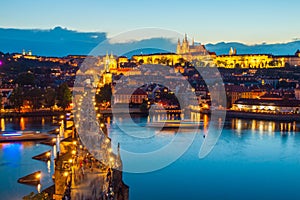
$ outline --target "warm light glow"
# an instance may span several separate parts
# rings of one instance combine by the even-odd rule
[[[25,130],[25,124],[24,119],[25,118],[21,117],[20,122],[20,128],[22,131]]]
[[[68,172],[64,172],[63,176],[64,174],[64,177],[67,177],[69,175]]]
[[[51,155],[51,152],[47,152],[46,155],[48,157],[52,156]]]
[[[49,175],[51,171],[51,166],[50,168],[51,164],[50,160],[47,161],[47,167]]]
[[[5,131],[5,119],[3,118],[1,118],[1,131]]]
[[[268,110],[270,110],[274,111],[275,109],[275,107],[273,106],[268,106]]]
[[[38,184],[37,187],[38,194],[39,193],[41,192],[41,184]]]
[[[41,177],[41,173],[37,173],[36,176],[37,179],[40,179]]]
[[[203,107],[205,109],[209,109],[209,105],[208,104],[204,104]]]

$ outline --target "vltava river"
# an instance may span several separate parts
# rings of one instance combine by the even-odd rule
[[[183,199],[196,200],[200,199],[211,200],[227,199],[231,200],[240,199],[270,199],[274,200],[285,199],[300,199],[300,134],[299,130],[300,124],[294,123],[286,123],[251,120],[230,119],[226,121],[222,134],[217,144],[209,156],[203,159],[198,158],[199,149],[203,141],[203,132],[206,131],[209,120],[206,116],[200,130],[189,149],[177,160],[170,165],[157,171],[142,174],[124,173],[124,181],[130,188],[130,200],[136,200],[171,199],[176,200]],[[32,191],[36,191],[35,187],[23,185],[16,182],[18,178],[38,170],[42,170],[42,189],[52,184],[51,176],[53,171],[53,163],[48,164],[43,162],[32,160],[31,157],[51,149],[51,147],[35,143],[26,142],[22,143],[0,143],[0,174],[1,182],[0,199],[20,199]],[[120,143],[122,148],[135,152],[147,152],[159,149],[170,143],[176,135],[180,138],[178,145],[183,145],[191,135],[187,129],[177,133],[175,129],[168,129],[160,131],[154,128],[143,127],[137,130],[130,127],[127,119],[122,119],[121,123],[131,131],[130,135],[124,131],[120,130],[112,119],[109,125],[109,134],[114,144]],[[10,130],[34,130],[45,131],[53,128],[52,118],[17,118],[1,120],[1,129]],[[135,122],[141,126],[145,126],[147,119],[136,117]],[[125,166],[128,163],[125,156],[121,154]],[[151,165],[154,163],[137,163]],[[132,136],[142,136],[137,138]]]
[[[170,165],[160,170],[148,173],[137,174],[129,173],[124,173],[124,182],[130,186],[130,199],[133,200],[158,200],[162,199],[183,200],[181,199],[197,200],[201,199],[208,200],[214,200],[267,199],[273,200],[288,199],[300,199],[300,134],[299,130],[300,124],[294,123],[286,123],[251,120],[231,119],[226,121],[222,134],[217,144],[209,156],[203,159],[198,158],[199,149],[203,141],[203,132],[207,127],[203,126],[188,150],[184,155]],[[127,119],[120,120],[123,125],[129,128],[124,131],[120,130],[114,122],[110,125],[109,132],[110,136],[115,144],[120,142],[121,147],[129,151],[138,153],[152,151],[160,148],[170,142],[175,135],[182,139],[182,146],[187,137],[192,137],[188,130],[181,132],[177,132],[171,129],[159,131],[148,128],[138,129],[138,132],[134,133],[135,129],[131,129]],[[139,125],[144,126],[148,119],[136,118],[135,120]],[[146,138],[148,139],[132,137],[132,135],[151,136]],[[125,166],[130,162],[123,156],[123,161]],[[142,164],[152,165],[152,162]],[[132,133],[125,133],[130,129]],[[135,164],[139,164],[137,160]]]
[[[52,177],[54,167],[52,162],[46,163],[32,159],[33,156],[40,154],[53,148],[52,147],[44,145],[39,144],[34,142],[18,142],[16,143],[0,143],[0,188],[0,199],[13,200],[22,199],[23,196],[27,195],[31,192],[37,192],[37,188],[30,186],[17,183],[17,180],[21,177],[39,170],[42,171],[42,175],[41,184],[43,189],[53,184]],[[2,131],[24,130],[27,131],[48,131],[54,129],[52,117],[36,118],[31,117],[29,118],[0,118],[1,125],[0,127]]]

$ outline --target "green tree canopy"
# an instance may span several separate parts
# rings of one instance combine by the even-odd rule
[[[99,94],[96,94],[96,102],[99,103],[110,102],[112,97],[112,93],[111,84],[105,84],[101,89],[100,87],[100,91]]]
[[[72,100],[72,95],[71,91],[68,86],[67,83],[64,83],[60,85],[57,90],[57,105],[65,110],[68,107]]]
[[[23,88],[19,87],[18,87],[14,89],[10,97],[9,98],[10,101],[13,107],[18,109],[19,113],[21,109],[21,107],[23,104],[24,99],[24,95]]]
[[[47,88],[44,94],[44,103],[45,107],[50,108],[54,106],[56,102],[56,97],[57,95],[55,90],[51,88]]]

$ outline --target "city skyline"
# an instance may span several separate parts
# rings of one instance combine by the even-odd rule
[[[49,1],[37,2],[29,0],[25,2],[11,1],[4,1],[2,4],[4,8],[0,16],[4,20],[0,23],[0,27],[9,28],[32,29],[48,29],[59,26],[82,32],[106,32],[110,38],[119,33],[139,28],[150,27],[155,27],[168,29],[183,33],[187,32],[192,37],[196,40],[205,44],[209,43],[228,42],[241,42],[246,44],[279,43],[291,41],[299,38],[300,28],[294,25],[297,24],[297,8],[300,3],[292,0],[281,2],[276,2],[268,0],[263,2],[257,0],[240,3],[234,0],[224,2],[219,0],[213,2],[203,1],[174,2],[168,1],[160,2],[156,0],[149,3],[133,1],[123,3],[117,0],[112,2],[108,1],[91,1],[87,3],[77,1],[67,2]]]

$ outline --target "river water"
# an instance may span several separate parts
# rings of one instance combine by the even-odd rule
[[[287,123],[252,120],[231,119],[226,121],[221,137],[211,153],[203,159],[199,159],[198,155],[200,147],[203,141],[203,134],[207,127],[203,126],[188,150],[177,160],[170,165],[157,171],[146,173],[137,174],[131,173],[124,173],[124,181],[130,188],[130,200],[154,200],[166,199],[179,200],[183,199],[196,200],[202,199],[207,200],[214,200],[267,199],[277,200],[284,199],[300,199],[300,136],[299,128],[300,124],[294,123]],[[143,127],[146,123],[147,119],[135,119],[136,123],[144,128],[138,129],[139,133],[128,133],[129,128],[123,132],[114,122],[109,128],[110,136],[115,144],[120,142],[122,148],[131,152],[141,153],[150,152],[163,147],[175,137],[175,135],[182,139],[183,144],[187,138],[192,136],[188,131],[178,132],[174,129],[161,130],[161,131],[154,130],[154,134],[148,132],[153,132],[153,128]],[[141,164],[154,165],[150,162],[144,163],[127,159],[126,155],[122,155],[124,166],[135,164]],[[146,139],[142,138],[130,137],[137,134],[151,136]],[[122,118],[121,123],[126,126],[129,122]]]
[[[221,137],[211,153],[203,159],[199,159],[198,155],[200,147],[204,139],[203,135],[207,128],[209,119],[204,118],[204,124],[188,149],[180,158],[168,166],[156,171],[138,174],[132,173],[123,173],[124,182],[129,186],[131,200],[154,200],[167,199],[178,200],[184,199],[195,200],[202,199],[206,200],[265,199],[279,200],[284,199],[300,199],[300,123],[287,123],[252,120],[231,119],[226,121]],[[21,143],[0,143],[0,176],[1,180],[0,199],[19,199],[33,191],[38,191],[35,187],[17,183],[17,179],[38,170],[42,170],[42,190],[52,184],[51,175],[53,171],[53,163],[45,163],[40,161],[32,160],[31,157],[51,149],[52,147],[31,142]],[[115,146],[119,142],[124,149],[138,153],[149,152],[162,148],[176,136],[180,138],[178,145],[184,145],[185,141],[194,135],[187,130],[179,132],[174,129],[157,130],[153,128],[144,127],[148,119],[136,117],[135,122],[142,128],[137,131],[129,124],[127,119],[122,119],[121,123],[137,136],[148,136],[139,138],[128,136],[128,132],[120,129],[113,120],[108,126],[109,134]],[[10,130],[33,130],[46,131],[53,128],[52,118],[18,118],[14,119],[1,119],[1,129]],[[125,155],[121,155],[124,166],[132,164],[127,160]],[[150,162],[143,163],[136,162],[135,164],[154,165]]]
[[[0,181],[1,179],[0,199],[11,200],[20,199],[24,196],[30,194],[30,192],[37,192],[37,187],[16,183],[19,178],[32,173],[36,171],[42,171],[41,184],[41,189],[45,189],[53,184],[52,177],[54,167],[52,162],[47,163],[31,159],[34,156],[40,154],[44,152],[52,149],[52,147],[45,145],[39,144],[35,142],[19,142],[15,143],[0,143]],[[27,131],[38,131],[45,132],[54,129],[53,121],[52,117],[35,118],[31,117],[31,118],[0,118],[1,126],[1,130],[4,131],[22,130]]]

